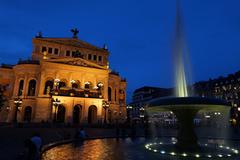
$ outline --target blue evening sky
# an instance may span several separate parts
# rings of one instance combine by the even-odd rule
[[[43,0],[39,1],[31,0],[1,0],[0,5],[0,63],[8,63],[15,64],[19,58],[26,58],[30,57],[32,48],[31,40],[38,31],[42,31],[43,36],[56,37],[71,37],[70,29],[76,26],[79,30],[79,38],[95,45],[100,46],[106,43],[111,53],[110,58],[110,65],[112,69],[119,71],[122,76],[127,78],[128,85],[127,92],[129,102],[132,92],[137,88],[145,85],[163,87],[173,87],[171,47],[173,41],[176,5],[174,0],[86,0]],[[181,0],[181,8],[186,36],[187,45],[190,52],[190,56],[193,75],[193,81],[205,80],[238,71],[240,67],[240,12],[239,8],[240,4],[240,0]]]

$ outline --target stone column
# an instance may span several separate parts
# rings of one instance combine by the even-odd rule
[[[27,96],[28,88],[28,79],[29,81],[28,76],[29,75],[25,74],[24,78],[24,82],[23,93],[22,97],[23,95],[23,97]]]

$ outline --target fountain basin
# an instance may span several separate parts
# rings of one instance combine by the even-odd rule
[[[182,151],[187,151],[194,152],[199,150],[200,149],[195,131],[194,130],[194,121],[193,123],[194,118],[199,111],[205,111],[210,112],[212,111],[225,112],[229,111],[230,107],[225,101],[218,99],[214,99],[199,97],[170,97],[166,98],[161,98],[153,100],[148,104],[147,109],[147,113],[150,114],[154,114],[158,113],[162,111],[172,111],[176,116],[178,120],[178,124],[179,126],[176,147],[177,150]]]
[[[215,99],[200,97],[168,97],[166,98],[161,98],[155,99],[149,102],[147,109],[148,113],[152,113],[160,111],[178,110],[179,108],[180,110],[183,108],[190,109],[194,108],[205,109],[210,111],[214,111],[215,109],[220,110],[222,109],[225,110],[231,106],[225,101],[219,99]]]

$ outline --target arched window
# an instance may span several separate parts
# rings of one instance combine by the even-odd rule
[[[45,82],[44,93],[44,95],[49,94],[53,88],[53,84],[54,84],[52,80],[49,80]]]
[[[71,83],[72,84],[72,88],[79,88],[80,84],[81,83],[77,80],[78,81],[72,80]]]
[[[18,95],[18,96],[22,96],[23,94],[24,80],[20,80],[19,84]]]
[[[97,107],[95,105],[91,105],[88,110],[88,123],[91,124],[96,122],[97,118]]]
[[[64,106],[63,105],[59,105],[57,111],[57,115],[56,119],[57,117],[57,122],[62,123],[66,122],[65,121],[65,114],[66,110]]]
[[[85,87],[83,88],[87,89],[91,89],[91,82],[85,82]]]
[[[26,108],[25,106],[24,115],[24,121],[30,122],[31,120],[32,111],[32,107],[28,106]]]
[[[59,84],[59,89],[63,87],[66,87],[66,83],[62,81],[60,81]]]
[[[108,101],[111,101],[112,99],[111,95],[112,93],[111,89],[112,88],[108,87]]]
[[[36,86],[36,80],[33,79],[29,81],[28,92],[28,96],[35,96]]]
[[[82,106],[80,105],[75,105],[73,109],[73,123],[75,124],[79,124],[81,119]]]

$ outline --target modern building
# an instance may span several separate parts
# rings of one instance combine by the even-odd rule
[[[32,39],[33,48],[32,53],[32,58],[27,60],[21,60],[15,65],[3,65],[0,69],[0,83],[8,86],[6,93],[8,100],[5,110],[0,113],[1,121],[5,121],[9,122],[14,121],[17,116],[17,121],[24,122],[30,122],[52,121],[70,123],[87,123],[92,124],[105,122],[110,123],[117,121],[125,120],[126,116],[126,80],[121,78],[119,74],[110,70],[108,58],[110,53],[106,47],[100,48],[83,41],[77,38],[78,30],[72,30],[73,34],[73,38],[52,38],[44,37],[40,34]]]
[[[144,115],[144,110],[145,106],[149,101],[154,99],[156,98],[170,96],[172,93],[172,89],[162,88],[146,86],[139,88],[135,90],[132,97],[132,101],[129,105],[131,106],[131,115],[134,117],[140,117],[143,113]],[[128,114],[130,112],[129,110]]]
[[[232,105],[231,112],[230,111],[231,117],[231,119],[237,122],[240,124],[240,77],[240,71],[237,72],[233,74],[229,74],[228,76],[224,77],[222,76],[218,78],[214,79],[210,79],[207,81],[202,81],[198,82],[193,85],[193,89],[196,95],[205,97],[209,97],[221,99],[225,100],[230,104]]]
[[[239,106],[240,104],[240,99],[239,101],[240,95],[240,71],[233,74],[229,74],[228,76],[224,77],[221,76],[221,77],[214,79],[210,79],[207,81],[201,81],[194,84],[193,87],[195,94],[199,96],[207,97],[211,97],[221,99],[223,99],[230,103],[233,106]]]

